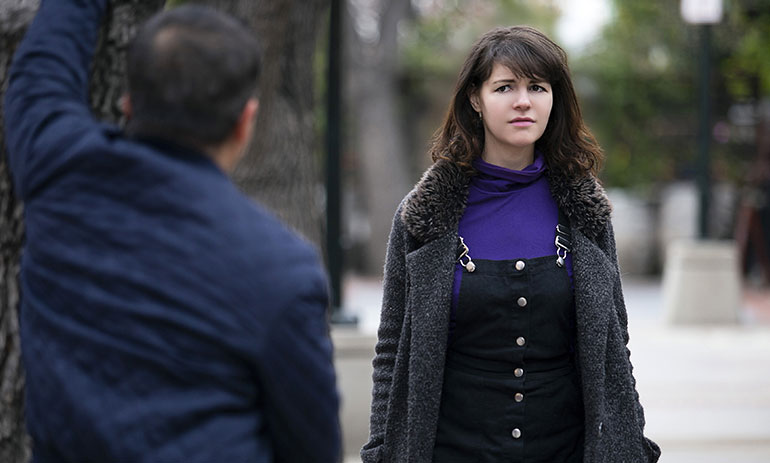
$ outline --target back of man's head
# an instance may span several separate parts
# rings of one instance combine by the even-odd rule
[[[150,19],[140,30],[129,49],[127,58],[128,91],[131,108],[131,114],[126,127],[128,133],[135,136],[160,138],[201,149],[219,145],[225,141],[235,126],[246,103],[256,92],[260,70],[260,58],[258,42],[245,25],[226,15],[208,7],[189,5],[165,11]]]

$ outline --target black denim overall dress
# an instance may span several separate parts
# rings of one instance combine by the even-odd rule
[[[433,458],[434,463],[514,462],[519,463],[582,463],[584,416],[579,375],[575,368],[575,316],[571,282],[562,260],[556,263],[563,250],[557,249],[557,255],[528,259],[502,260],[461,260],[464,266],[456,312],[456,322],[448,347],[439,420]]]

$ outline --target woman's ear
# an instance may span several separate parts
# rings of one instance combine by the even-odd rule
[[[469,93],[469,100],[472,107],[476,112],[480,112],[481,111],[481,107],[479,99],[478,90],[475,89]]]

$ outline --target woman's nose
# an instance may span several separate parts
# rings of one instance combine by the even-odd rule
[[[530,109],[531,105],[528,92],[525,89],[517,91],[513,105],[513,109]]]

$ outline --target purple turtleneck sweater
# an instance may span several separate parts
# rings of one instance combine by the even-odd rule
[[[521,171],[517,171],[490,164],[477,157],[473,164],[479,174],[471,179],[466,208],[459,224],[459,233],[468,247],[471,259],[499,260],[527,259],[545,256],[556,255],[555,238],[556,225],[558,221],[558,207],[550,192],[548,181],[543,174],[546,168],[543,156],[537,152],[534,162]],[[464,269],[458,262],[455,269],[452,310],[453,320],[459,295],[461,279]],[[572,263],[571,254],[567,254],[566,265],[568,274],[572,279]]]

